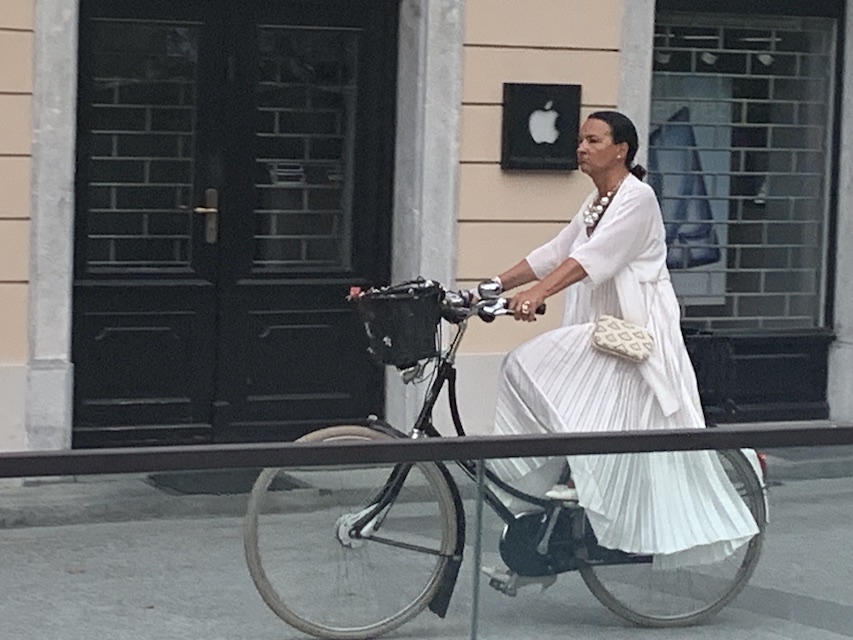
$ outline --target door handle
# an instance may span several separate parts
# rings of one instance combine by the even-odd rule
[[[211,188],[205,189],[204,202],[204,206],[195,207],[194,212],[205,216],[205,242],[208,244],[215,244],[218,239],[218,193],[217,189]]]

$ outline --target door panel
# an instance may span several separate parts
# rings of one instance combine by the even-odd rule
[[[288,431],[293,438],[324,421],[347,421],[381,409],[382,371],[365,364],[362,330],[344,300],[350,284],[374,281],[386,272],[388,217],[380,215],[390,194],[375,187],[390,178],[387,168],[390,149],[367,131],[375,131],[377,119],[388,115],[388,105],[379,110],[374,95],[386,88],[393,65],[374,64],[387,59],[383,43],[389,20],[375,9],[384,3],[340,3],[302,3],[287,3],[274,11],[258,9],[240,38],[253,46],[242,47],[236,63],[234,103],[253,116],[245,119],[232,158],[253,170],[232,173],[230,192],[238,198],[238,212],[223,219],[223,249],[232,255],[224,261],[220,365],[217,377],[216,428],[219,439],[262,439]],[[232,176],[240,174],[245,180],[238,184]]]
[[[382,372],[367,361],[361,327],[343,299],[350,285],[385,281],[389,256],[396,2],[291,1],[230,3],[223,0],[143,4],[86,0],[81,5],[81,39],[74,337],[76,446],[184,441],[292,439],[318,424],[347,421],[383,410]]]
[[[182,13],[155,22],[136,12],[123,13],[118,3],[83,2],[81,8],[80,98],[78,108],[77,219],[76,223],[73,352],[75,368],[74,446],[210,440],[209,412],[213,396],[210,380],[216,362],[212,338],[216,331],[215,255],[200,242],[199,222],[190,211],[202,140],[199,123],[205,121],[203,88],[209,84],[198,58],[210,31],[197,6],[182,5]]]
[[[86,288],[84,295],[78,296],[75,342],[87,348],[75,350],[75,397],[84,401],[77,403],[78,436],[87,439],[97,436],[90,427],[100,426],[103,444],[119,444],[134,432],[133,439],[140,441],[162,440],[171,441],[176,435],[169,435],[160,425],[181,425],[181,441],[205,441],[209,430],[197,416],[208,408],[213,396],[204,374],[213,369],[212,353],[207,345],[214,330],[213,315],[209,312],[212,287],[176,285],[164,290],[148,286],[129,287],[123,292],[108,286]]]

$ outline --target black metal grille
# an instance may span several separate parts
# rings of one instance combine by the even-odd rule
[[[258,108],[256,142],[258,147],[255,220],[255,268],[281,270],[312,268],[347,268],[350,254],[353,153],[359,31],[351,29],[290,28],[266,26],[259,29],[259,81],[256,97]]]
[[[186,23],[145,22],[99,19],[93,21],[93,90],[89,113],[90,137],[92,144],[88,167],[87,264],[91,269],[105,268],[124,270],[184,267],[191,259],[191,223],[190,202],[194,169],[196,82],[199,25]]]

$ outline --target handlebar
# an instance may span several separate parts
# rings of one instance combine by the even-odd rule
[[[422,375],[426,363],[440,356],[443,362],[452,366],[456,353],[466,329],[468,319],[476,315],[486,322],[491,322],[498,316],[514,314],[509,308],[510,298],[503,297],[500,282],[482,282],[476,292],[447,290],[440,283],[430,280],[419,279],[363,292],[360,286],[351,286],[347,299],[356,304],[370,344],[368,350],[379,363],[395,366],[403,372],[404,382],[410,382]],[[439,321],[435,311],[445,320],[459,327],[447,349],[436,348]],[[536,308],[536,314],[545,314],[545,304]],[[408,322],[425,313],[423,322]]]
[[[442,302],[442,317],[449,322],[456,324],[460,323],[475,315],[485,322],[493,322],[497,316],[513,315],[513,311],[509,309],[509,298],[499,296],[481,299],[475,302],[474,295],[471,291],[447,291]],[[538,315],[543,315],[546,311],[546,306],[543,302],[534,312]]]
[[[439,300],[441,317],[453,324],[461,324],[476,315],[485,322],[492,322],[497,316],[514,315],[509,306],[511,298],[501,296],[503,291],[499,283],[486,280],[478,286],[476,293],[472,290],[461,290],[457,291],[445,289],[439,282],[419,279],[395,285],[364,291],[358,286],[351,287],[347,299],[353,301],[368,299],[378,296],[385,300],[393,299],[408,300],[415,290],[428,291]],[[534,314],[541,315],[547,311],[544,303],[537,307]]]

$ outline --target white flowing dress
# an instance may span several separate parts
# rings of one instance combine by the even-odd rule
[[[656,197],[649,186],[629,174],[590,237],[579,213],[556,238],[531,253],[526,259],[538,278],[544,277],[570,256],[577,260],[589,276],[568,289],[563,327],[546,333],[520,346],[505,357],[499,384],[495,431],[499,434],[520,434],[705,428],[695,375],[681,334],[679,306],[666,269],[665,231]],[[655,556],[655,565],[664,568],[718,561],[735,551],[759,531],[754,519],[727,477],[715,453],[700,451],[571,456],[567,459],[583,506],[601,546]],[[655,339],[652,357],[640,366],[597,351],[590,345],[594,319],[605,312],[645,326]],[[528,490],[537,484],[549,487],[565,460],[517,458],[494,462],[500,476]]]

